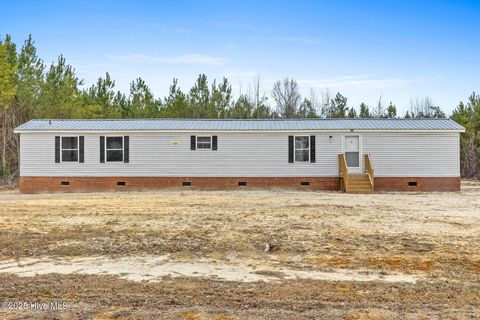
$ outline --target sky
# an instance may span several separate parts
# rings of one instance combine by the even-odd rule
[[[296,79],[304,95],[308,97],[313,89],[317,96],[326,91],[333,95],[340,92],[348,98],[349,105],[358,107],[362,101],[372,106],[381,98],[385,105],[392,101],[402,113],[410,109],[410,100],[429,96],[434,104],[449,112],[474,91],[480,92],[480,1],[421,1],[370,1],[280,1],[179,1],[0,1],[2,13],[0,21],[0,38],[9,33],[15,43],[20,44],[32,33],[39,55],[48,64],[55,62],[60,54],[64,55],[88,87],[108,71],[115,81],[117,90],[128,92],[131,81],[139,77],[145,80],[157,97],[165,97],[173,78],[177,78],[182,89],[187,92],[200,73],[206,74],[210,81],[227,77],[232,84],[234,94],[246,93],[260,74],[262,91],[269,97],[274,82],[287,77]]]

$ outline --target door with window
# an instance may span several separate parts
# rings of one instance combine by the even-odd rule
[[[360,141],[359,136],[345,136],[345,156],[347,164],[348,169],[352,172],[356,172],[361,173],[360,158]]]

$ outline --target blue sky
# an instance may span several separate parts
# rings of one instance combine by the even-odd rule
[[[232,82],[235,94],[246,91],[257,74],[261,74],[263,91],[269,96],[273,81],[291,76],[298,81],[306,96],[312,87],[318,93],[327,89],[333,94],[339,91],[350,99],[348,104],[358,106],[363,101],[373,106],[381,95],[385,103],[393,101],[403,112],[410,108],[410,98],[430,96],[435,104],[449,112],[474,91],[480,92],[480,1],[245,1],[103,1],[8,1],[2,4],[2,18],[0,22],[0,37],[10,33],[18,45],[31,33],[36,43],[39,55],[48,63],[55,61],[61,52],[75,68],[78,74],[88,86],[107,71],[116,81],[117,89],[127,92],[131,81],[138,77],[145,79],[156,95],[162,97],[166,94],[173,78],[178,78],[181,88],[188,90],[199,73],[205,73],[211,79],[226,76]]]

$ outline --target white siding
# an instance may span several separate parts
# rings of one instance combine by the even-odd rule
[[[352,134],[331,134],[325,133],[316,135],[316,163],[288,163],[288,136],[297,134],[295,132],[261,133],[217,133],[209,132],[200,135],[218,135],[218,151],[200,150],[190,151],[190,133],[120,133],[130,136],[130,163],[99,163],[99,134],[78,134],[85,136],[85,163],[54,163],[55,150],[54,137],[62,134],[44,133],[21,133],[21,159],[20,172],[21,176],[224,176],[263,176],[267,177],[316,176],[338,176],[338,154],[343,152],[343,136]],[[377,176],[459,176],[459,152],[458,133],[372,133],[360,133],[360,150],[361,154],[370,153]],[[172,146],[171,141],[178,141],[178,145]]]
[[[342,137],[333,135],[331,143],[328,135],[316,135],[316,163],[288,163],[288,136],[295,133],[204,133],[200,135],[218,135],[218,151],[204,150],[190,151],[190,134],[186,133],[171,134],[147,133],[138,134],[124,133],[118,135],[130,135],[130,163],[99,163],[99,134],[79,134],[85,136],[85,163],[54,163],[54,140],[55,134],[30,133],[21,135],[21,161],[20,172],[22,176],[225,176],[286,176],[338,176],[338,154],[342,152]],[[178,145],[172,146],[171,141],[178,141]]]
[[[392,133],[362,134],[362,153],[370,153],[376,176],[395,176],[399,177],[406,176],[424,177],[443,176],[453,177],[460,175],[459,168],[459,148],[458,133],[414,133],[416,134],[408,133],[396,134]]]

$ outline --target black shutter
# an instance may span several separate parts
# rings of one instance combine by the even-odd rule
[[[100,136],[100,163],[105,163],[105,138],[104,136]]]
[[[293,163],[294,161],[294,138],[293,136],[289,136],[288,139],[288,161],[289,163]]]
[[[191,150],[196,150],[196,136],[191,136]]]
[[[60,136],[55,136],[55,163],[60,163]]]
[[[124,163],[129,163],[129,136],[124,136]]]
[[[310,136],[310,161],[311,163],[315,163],[316,162],[315,153],[315,136]]]
[[[217,136],[212,136],[212,150],[217,150]]]
[[[80,163],[84,163],[84,136],[80,136],[79,139],[79,161]]]

